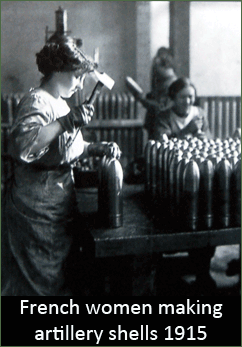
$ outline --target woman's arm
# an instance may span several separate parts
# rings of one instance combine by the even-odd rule
[[[173,133],[172,131],[172,127],[170,123],[170,110],[167,110],[160,112],[156,117],[154,121],[154,129],[152,138],[149,138],[157,141],[161,141],[162,139],[162,135],[164,135],[164,134],[168,136],[168,138],[172,137]]]
[[[206,138],[211,139],[212,137],[211,133],[209,129],[209,125],[208,120],[203,109],[199,107],[197,107],[198,113],[198,115],[194,117],[192,121],[188,124],[186,128],[182,129],[184,130],[184,135],[187,131],[187,135],[189,133],[198,138],[202,139]]]
[[[44,107],[40,108],[41,104],[39,100],[33,102],[29,108],[29,100],[26,101],[26,106],[19,110],[19,118],[13,128],[10,138],[11,145],[10,149],[10,153],[14,158],[22,160],[26,162],[31,162],[42,157],[48,150],[51,143],[59,136],[66,131],[73,134],[74,129],[86,124],[90,121],[93,113],[93,106],[83,105],[71,108],[70,112],[65,116],[60,117],[56,120],[49,123],[48,114],[41,111]]]
[[[36,138],[29,154],[34,154],[43,148],[48,147],[53,140],[60,135],[65,131],[73,132],[74,128],[88,124],[91,120],[94,111],[94,107],[91,105],[79,105],[81,106],[72,107],[70,112],[65,116],[59,118],[55,121],[47,125],[42,127],[39,132],[37,138]]]
[[[183,129],[179,129],[176,122],[172,119],[171,114],[169,109],[160,113],[155,122],[154,137],[153,139],[159,141],[161,140],[163,134],[167,134],[168,138],[176,137],[182,139],[186,138],[187,135],[191,135],[194,136],[198,135],[199,137],[199,133],[202,129],[204,124],[204,114],[202,110],[188,123]]]
[[[34,154],[38,152],[42,149],[49,146],[55,138],[56,138],[64,132],[64,130],[62,126],[59,121],[55,121],[45,126],[41,127],[41,128],[35,140],[34,141],[30,151],[29,154],[30,155]]]

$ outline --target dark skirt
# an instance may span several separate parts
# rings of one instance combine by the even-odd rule
[[[9,194],[2,207],[2,251],[1,255],[2,261],[2,296],[53,296],[72,295],[71,291],[67,288],[64,273],[65,262],[69,253],[72,241],[72,220],[59,222],[35,218],[26,214],[19,210]]]

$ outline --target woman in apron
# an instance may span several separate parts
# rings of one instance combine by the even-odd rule
[[[65,265],[72,243],[72,232],[74,217],[76,213],[76,205],[72,166],[78,160],[87,156],[99,156],[106,155],[119,158],[120,150],[116,144],[103,142],[95,143],[88,143],[83,140],[81,127],[89,123],[94,111],[93,106],[86,103],[70,108],[64,99],[71,97],[78,88],[82,89],[86,75],[95,68],[94,64],[78,47],[75,40],[69,37],[61,37],[55,42],[48,42],[36,56],[36,62],[39,70],[43,75],[40,86],[31,90],[23,97],[18,106],[15,120],[10,133],[10,153],[14,161],[14,175],[4,203],[4,208],[2,224],[2,296],[42,296],[73,295],[65,278]]]

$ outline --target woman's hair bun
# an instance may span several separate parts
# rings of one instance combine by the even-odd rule
[[[36,54],[36,61],[39,71],[45,76],[47,76],[54,72],[64,72],[75,71],[80,70],[80,73],[91,72],[96,66],[92,59],[85,55],[78,46],[76,40],[68,36],[60,36],[55,38],[55,41],[51,41],[47,42],[40,52]]]

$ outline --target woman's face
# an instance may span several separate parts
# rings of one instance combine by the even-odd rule
[[[59,73],[58,83],[58,87],[59,95],[64,98],[69,98],[79,89],[83,89],[84,82],[86,75],[86,73],[85,73],[81,75],[74,71],[70,71],[72,72],[63,72]]]
[[[184,88],[177,93],[173,101],[174,101],[174,111],[181,117],[186,117],[189,113],[191,109],[191,106],[194,104],[195,100],[195,91],[193,87],[191,86]]]

